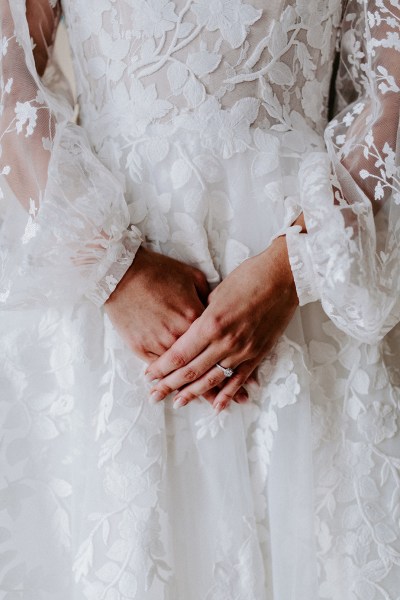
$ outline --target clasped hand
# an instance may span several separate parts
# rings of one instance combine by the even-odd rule
[[[149,363],[145,374],[150,381],[158,380],[151,391],[151,397],[154,402],[160,401],[175,391],[174,407],[180,407],[201,396],[213,404],[218,412],[228,406],[231,401],[246,402],[248,395],[244,387],[254,375],[258,366],[271,350],[284,331],[299,303],[288,258],[285,237],[279,237],[263,252],[247,260],[232,272],[210,293],[204,275],[198,270],[163,256],[141,249],[126,280],[121,282],[106,304],[106,309],[114,324],[134,352]],[[235,369],[233,376],[228,379],[215,363]]]

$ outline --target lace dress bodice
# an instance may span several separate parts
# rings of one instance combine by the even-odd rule
[[[250,4],[237,0],[233,2],[220,1],[182,2],[153,2],[143,5],[139,2],[97,3],[63,2],[79,74],[80,104],[89,111],[88,118],[113,114],[122,121],[129,107],[134,115],[129,132],[140,134],[149,122],[170,123],[177,117],[195,112],[205,103],[215,112],[217,106],[225,111],[231,111],[237,101],[247,99],[252,108],[248,120],[250,125],[265,127],[283,122],[268,103],[268,97],[284,109],[288,117],[293,110],[304,117],[310,126],[321,131],[326,124],[326,111],[336,31],[340,21],[342,3],[338,0],[311,3],[277,1],[267,3],[257,0]],[[127,106],[127,95],[133,104]]]
[[[50,65],[43,81],[37,80],[24,14],[24,2],[18,1],[4,18],[3,114],[16,113],[16,127],[4,128],[5,141],[11,142],[2,157],[11,205],[14,193],[29,211],[28,225],[18,234],[10,224],[4,228],[22,241],[20,262],[28,265],[22,282],[4,266],[3,286],[8,302],[23,302],[19,296],[33,272],[30,297],[38,296],[38,272],[59,282],[46,295],[65,299],[72,289],[101,305],[124,273],[142,239],[161,252],[172,254],[203,269],[212,284],[245,258],[265,248],[274,236],[287,231],[289,254],[301,305],[319,298],[335,324],[363,340],[381,336],[396,322],[399,296],[392,288],[400,265],[394,254],[399,193],[395,159],[399,101],[397,63],[399,13],[395,1],[379,4],[374,13],[368,3],[322,0],[267,3],[237,0],[170,2],[163,0],[81,2],[66,0],[62,3],[73,51],[80,109],[80,127],[73,126],[62,83]],[[335,47],[340,41],[341,51],[336,84],[336,118],[327,124],[327,105]],[[21,154],[13,155],[15,131],[19,144],[25,136],[24,151],[34,153],[36,169],[22,180],[18,175]],[[66,291],[59,268],[60,260],[77,283]],[[307,236],[290,226],[301,211],[305,214]],[[82,174],[74,179],[72,203],[63,199],[72,170]],[[388,260],[375,259],[375,241]],[[78,208],[77,199],[92,197],[92,201]],[[57,18],[59,4],[51,2],[53,18]],[[45,165],[52,175],[45,190]],[[9,261],[8,241],[4,246],[4,264]],[[13,78],[7,78],[11,66],[6,57],[13,59]],[[65,219],[77,225],[66,233]],[[12,36],[12,18],[17,25],[16,38]],[[99,185],[108,191],[105,196],[96,192]]]
[[[399,295],[392,290],[400,262],[395,258],[398,186],[395,157],[398,114],[397,32],[399,17],[396,2],[380,3],[374,12],[367,2],[328,0],[263,3],[238,0],[170,2],[163,0],[81,2],[64,0],[63,5],[73,52],[79,100],[81,128],[73,125],[64,84],[50,63],[43,80],[38,80],[24,14],[24,3],[18,0],[4,17],[3,103],[5,115],[16,113],[15,125],[4,129],[3,174],[10,206],[15,205],[15,195],[30,212],[26,228],[21,212],[19,234],[15,227],[15,211],[4,230],[13,234],[3,247],[3,294],[9,303],[22,304],[28,288],[31,303],[36,296],[42,303],[44,286],[47,298],[89,297],[98,304],[104,302],[129,265],[141,241],[202,268],[212,284],[247,257],[265,248],[274,236],[287,231],[289,254],[301,305],[320,298],[326,311],[339,327],[362,339],[377,339],[397,321]],[[328,97],[335,49],[340,42],[341,50],[336,87],[336,118],[327,124]],[[29,177],[20,178],[20,156],[28,152],[36,157]],[[11,273],[15,254],[22,253],[19,262],[27,265],[22,280]],[[305,214],[307,235],[290,226],[301,211]],[[81,173],[72,186],[73,202],[64,199],[72,171]],[[77,284],[65,288],[66,277],[60,277],[60,260]],[[38,273],[58,284],[38,286]],[[50,2],[52,13],[46,24],[57,18],[58,3]],[[388,260],[375,259],[375,241]],[[25,149],[15,154],[14,134]],[[11,254],[6,247],[22,239]],[[46,189],[46,164],[51,175]],[[65,231],[65,221],[76,224]],[[12,21],[17,27],[14,39]]]
[[[155,250],[173,254],[202,268],[211,283],[216,282],[247,256],[263,249],[274,235],[287,226],[300,211],[298,195],[293,184],[297,177],[299,161],[306,150],[322,149],[321,136],[327,120],[327,102],[336,36],[342,9],[341,2],[318,3],[314,12],[303,3],[252,4],[236,2],[157,2],[140,5],[134,2],[94,3],[64,2],[63,7],[71,42],[76,72],[81,124],[100,159],[123,184],[131,221]],[[246,174],[255,175],[251,197],[243,203]],[[240,162],[243,176],[236,191],[227,194],[227,180],[234,188]],[[271,202],[267,200],[265,190],[275,197],[275,216],[271,216]],[[248,209],[254,213],[250,222],[246,215]],[[276,180],[283,182],[280,190],[276,190]]]

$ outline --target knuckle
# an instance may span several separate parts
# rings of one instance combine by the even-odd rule
[[[200,282],[205,282],[206,280],[206,278],[203,272],[199,269],[194,267],[193,269],[194,277]]]
[[[206,331],[211,338],[219,336],[222,330],[222,326],[223,324],[222,320],[222,316],[218,315],[219,314],[216,314],[209,316],[208,320],[206,324]]]
[[[245,344],[243,344],[242,349],[243,354],[246,358],[246,360],[254,358],[258,355],[259,351],[259,345],[256,341],[252,340],[247,340]]]
[[[178,331],[177,329],[171,329],[173,330],[169,330],[169,332],[171,336],[174,340],[175,341],[177,341],[182,334],[182,331]]]
[[[194,322],[198,317],[199,316],[199,312],[196,308],[192,307],[188,307],[185,311],[185,318],[190,324]]]
[[[187,393],[184,395],[182,395],[182,404],[186,405],[187,404],[191,402],[195,397],[193,394]]]
[[[185,366],[186,362],[185,357],[179,352],[175,351],[171,353],[171,357],[170,357],[172,365],[176,368],[180,368]]]
[[[134,338],[129,338],[128,341],[128,346],[131,351],[136,354],[146,354],[147,350],[143,344],[139,342]]]
[[[146,370],[146,377],[148,381],[152,381],[156,379],[161,379],[164,375],[161,369],[156,363],[158,359],[154,360]]]
[[[219,377],[216,375],[208,375],[206,379],[207,379],[207,384],[211,387],[215,387],[221,381],[221,377]]]
[[[161,341],[155,345],[154,350],[157,355],[160,356],[166,352],[170,346],[166,343],[162,343]]]
[[[244,347],[243,346],[243,342],[242,337],[237,331],[228,331],[225,336],[225,341],[229,349],[230,350],[237,347],[240,348]]]
[[[187,369],[186,368],[183,374],[183,378],[186,380],[184,381],[195,381],[198,377],[198,373],[194,370],[190,368]]]
[[[243,362],[245,361],[249,361],[253,360],[258,356],[259,352],[256,348],[245,348],[243,351],[242,356],[243,354]]]
[[[156,388],[158,392],[165,396],[169,395],[172,391],[172,388],[165,384],[162,384]]]
[[[243,373],[239,372],[238,373],[234,373],[230,379],[231,383],[235,385],[236,386],[240,385],[245,382],[245,377]]]
[[[233,393],[225,391],[221,393],[219,403],[225,405],[233,399],[234,395]]]
[[[152,369],[152,371],[148,371],[147,376],[147,377],[149,381],[153,381],[161,379],[163,376],[162,372],[160,370],[156,369]]]

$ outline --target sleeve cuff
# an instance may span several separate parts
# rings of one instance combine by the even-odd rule
[[[289,260],[293,275],[300,306],[320,300],[320,295],[317,287],[313,269],[313,265],[309,246],[307,233],[301,233],[301,227],[297,225],[288,228],[286,232],[286,237]]]
[[[98,265],[94,279],[95,283],[91,287],[84,295],[95,304],[100,307],[105,303],[131,265],[140,246],[143,240],[142,236],[137,228],[132,228],[123,232],[122,237],[117,241],[112,242],[105,253],[104,259]]]

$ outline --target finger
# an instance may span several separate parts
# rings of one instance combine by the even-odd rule
[[[168,346],[165,345],[164,340],[154,338],[153,340],[144,340],[142,346],[144,353],[148,354],[149,353],[156,355],[158,358],[168,350]]]
[[[258,367],[256,367],[253,371],[248,377],[245,383],[247,385],[253,386],[255,387],[259,387],[260,384],[259,381]]]
[[[163,349],[164,350],[157,355],[160,356],[167,350],[172,347],[172,345],[180,338],[168,329],[166,329],[162,332],[159,333],[161,333],[158,346],[162,346]]]
[[[193,383],[179,390],[174,398],[174,402],[178,406],[185,406],[194,399],[200,396],[204,396],[212,389],[216,389],[216,387],[223,389],[226,379],[223,373],[218,369],[214,367],[202,377],[197,380]],[[239,385],[231,399],[232,399],[239,403],[247,402],[248,398],[248,394],[246,390]],[[236,372],[231,378],[237,378]],[[218,394],[221,392],[218,389]],[[242,379],[241,375],[238,376]],[[215,395],[214,402],[216,397]]]
[[[214,402],[213,407],[219,412],[228,406],[233,397],[237,392],[237,388],[238,384],[243,385],[253,372],[255,372],[257,379],[257,383],[259,386],[258,373],[258,367],[263,359],[272,351],[280,337],[279,328],[278,328],[277,332],[268,340],[263,350],[253,359],[242,362],[236,370],[235,376],[236,374],[237,376],[234,381],[229,380],[223,388],[222,388]]]
[[[168,351],[181,335],[189,329],[189,323],[183,319],[177,319],[176,324],[174,318],[174,323],[169,324],[164,323],[157,335],[149,333],[142,343],[143,348],[146,355],[150,353],[154,355],[158,358]]]
[[[150,381],[156,379],[161,379],[173,371],[186,365],[206,348],[210,342],[209,336],[202,331],[203,321],[201,317],[196,319],[186,332],[156,361],[146,370],[146,375]]]
[[[186,333],[193,322],[201,313],[205,309],[203,307],[202,311],[196,312],[197,311],[196,307],[194,313],[192,320],[189,319],[183,316],[179,316],[175,319],[173,323],[168,323],[166,326],[171,336],[174,338],[172,342],[169,347],[174,343],[185,333]]]
[[[218,345],[214,344],[209,347],[192,361],[182,368],[174,371],[165,377],[158,380],[150,392],[153,400],[158,401],[162,400],[174,391],[180,389],[200,380],[202,381],[201,390],[197,390],[197,386],[195,384],[196,394],[200,394],[207,389],[223,382],[226,376],[222,370],[215,365],[222,362],[225,367],[229,367],[235,370],[236,366],[244,362],[244,357],[239,354],[231,356],[222,360],[221,356],[226,354],[223,344]]]
[[[203,398],[211,405],[213,405],[213,403],[216,397],[220,390],[220,386],[218,386],[202,394],[202,398]],[[238,394],[235,395],[234,400],[237,403],[241,403],[248,400],[248,395],[247,391],[243,388],[240,389]],[[242,391],[243,393],[243,398],[245,399],[242,399]],[[240,395],[240,397],[238,400],[238,395]]]
[[[176,409],[183,407],[187,405],[192,401],[200,397],[204,398],[213,406],[218,395],[221,389],[221,386],[218,386],[201,394],[197,395],[186,390],[185,388],[177,393],[174,399],[173,403],[173,407]],[[241,387],[232,399],[235,403],[242,404],[248,401],[249,397],[247,390],[245,388]]]
[[[204,399],[212,406],[214,401],[218,394],[220,390],[219,386],[214,388],[208,391],[203,394]]]
[[[205,276],[201,271],[196,269],[196,272],[194,282],[196,290],[204,306],[207,304],[207,300],[210,292],[210,288],[207,280]]]
[[[173,389],[179,389],[179,390],[175,397],[174,401],[179,405],[183,406],[187,404],[192,400],[206,393],[220,384],[224,381],[225,377],[222,371],[215,367],[206,372],[202,377],[198,378],[192,383],[183,387],[179,386]],[[158,393],[165,394],[166,388],[161,385],[157,385],[154,389]]]
[[[218,413],[225,409],[237,393],[246,380],[255,368],[261,361],[262,357],[261,356],[243,363],[236,369],[234,376],[227,380],[226,384],[222,388],[215,399],[213,405],[217,412]]]
[[[186,323],[189,323],[190,326],[196,319],[202,315],[205,309],[205,305],[202,300],[198,294],[198,290],[194,284],[194,298],[191,299],[191,308],[189,311],[189,319],[186,318]],[[187,330],[188,324],[187,324],[186,328]]]
[[[154,348],[152,349],[145,348],[145,346],[138,345],[134,347],[129,346],[127,342],[126,342],[129,349],[134,355],[146,363],[150,364],[159,358],[160,354],[154,351]]]
[[[249,395],[247,391],[244,387],[240,387],[238,391],[234,396],[233,399],[236,403],[241,404],[246,403],[249,399]]]
[[[215,366],[217,362],[221,359],[221,350],[218,345],[213,349],[212,345],[186,366],[171,373],[165,377],[158,380],[157,383],[151,391],[151,394],[157,395],[157,399],[161,400],[174,391],[179,389],[192,383],[199,379],[206,374],[206,385],[204,391],[221,383],[225,378],[223,371]],[[233,362],[224,360],[224,364],[230,362],[229,366],[234,367]]]
[[[156,354],[151,352],[147,352],[145,355],[145,359],[148,364],[150,364],[156,360],[156,359],[160,356]]]
[[[212,405],[215,399],[221,388],[218,386],[204,393],[201,395]],[[242,387],[233,399],[237,403],[242,403],[247,402],[249,397],[246,389]]]
[[[201,396],[205,397],[210,389],[217,390],[217,394],[224,388],[224,382],[227,381],[224,375],[218,370],[212,369],[201,378],[192,384],[185,387],[177,392],[174,401],[180,400],[179,404],[186,405],[192,400]],[[248,392],[242,387],[240,387],[231,399],[238,403],[245,403],[248,399]],[[216,380],[220,380],[218,384],[214,387],[210,387]],[[217,395],[214,395],[213,404],[217,396]]]
[[[179,391],[173,400],[173,408],[176,409],[181,408],[185,406],[195,399],[199,399],[199,395],[197,395],[188,391]],[[202,394],[202,397],[207,401],[213,406],[215,399],[218,395],[220,389],[219,387],[215,387]]]

